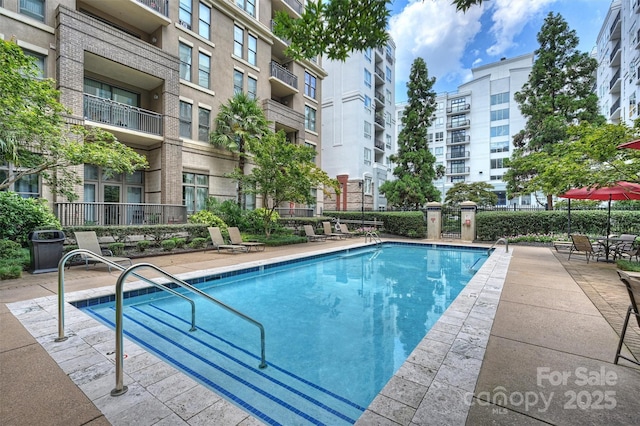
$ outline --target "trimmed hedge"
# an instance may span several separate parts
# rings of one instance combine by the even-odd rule
[[[477,239],[481,241],[494,241],[502,237],[511,237],[534,234],[566,234],[568,230],[568,211],[539,211],[537,212],[478,212],[477,217]],[[599,210],[577,210],[571,212],[571,233],[580,233],[594,236],[599,235],[605,235],[607,230],[607,211]],[[611,232],[640,234],[640,211],[611,211]]]
[[[404,236],[412,238],[424,238],[426,235],[426,223],[424,214],[420,211],[388,212],[382,212],[364,211],[364,218],[362,212],[325,211],[325,215],[341,219],[358,221],[357,220],[371,221],[375,220],[383,223],[384,232],[396,235]]]
[[[95,231],[98,237],[111,237],[116,242],[126,243],[133,236],[142,236],[146,239],[153,241],[156,247],[160,247],[162,241],[176,237],[180,237],[187,232],[187,242],[197,238],[209,239],[208,224],[169,224],[167,225],[143,225],[121,226],[86,226],[66,227],[63,230],[68,238],[73,238],[74,232],[85,231]]]

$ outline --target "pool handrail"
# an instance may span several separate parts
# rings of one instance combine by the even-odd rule
[[[509,246],[508,239],[506,238],[498,238],[500,239],[496,240],[488,250],[488,254],[490,254],[492,249],[499,243],[501,242],[505,244],[507,254],[509,251]]]
[[[58,337],[53,341],[60,342],[67,340],[64,329],[65,316],[64,305],[64,267],[68,259],[80,254],[85,255],[116,269],[123,271],[127,268],[93,252],[86,249],[75,249],[64,255],[59,262],[58,267]],[[186,296],[172,289],[138,274],[132,274],[137,278],[156,287],[186,300],[191,304],[191,312],[192,316],[191,323],[191,329],[188,331],[195,331],[196,327],[195,316],[196,318],[195,307],[195,302]]]
[[[376,244],[380,244],[383,242],[382,241],[376,231],[373,231],[369,230],[371,231],[367,231],[365,235],[365,243],[367,242],[367,238],[371,239],[370,240],[370,242],[376,242]]]
[[[124,361],[123,342],[123,289],[125,280],[129,274],[134,274],[133,270],[145,267],[147,267],[155,270],[182,287],[199,295],[217,305],[255,325],[259,328],[261,337],[261,362],[259,366],[262,369],[267,367],[265,356],[265,331],[263,325],[254,319],[216,299],[195,287],[173,276],[154,265],[149,263],[140,263],[131,266],[124,270],[118,278],[115,291],[116,315],[115,321],[116,325],[116,346],[115,350],[116,382],[116,386],[111,392],[112,397],[121,395],[127,391],[127,387],[123,385],[123,365]]]

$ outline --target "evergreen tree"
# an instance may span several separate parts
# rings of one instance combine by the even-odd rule
[[[386,197],[389,204],[397,207],[418,209],[427,202],[439,199],[440,193],[433,184],[433,180],[437,178],[434,155],[428,150],[427,131],[436,108],[436,94],[433,88],[435,77],[429,78],[427,66],[423,58],[416,58],[412,64],[408,84],[408,103],[402,118],[403,127],[398,137],[398,151],[396,155],[392,155],[390,159],[396,166],[393,172],[397,179],[385,182],[379,189]]]
[[[510,196],[534,193],[540,191],[546,194],[548,209],[552,208],[552,193],[549,192],[553,184],[544,180],[543,176],[547,161],[531,161],[530,154],[554,150],[554,145],[568,140],[568,126],[582,122],[601,123],[605,120],[598,112],[598,97],[593,91],[597,61],[588,54],[576,50],[579,40],[574,30],[569,29],[568,25],[561,15],[550,12],[546,18],[537,37],[539,48],[534,52],[535,60],[528,81],[519,92],[514,94],[514,99],[519,105],[521,113],[527,120],[525,128],[515,135],[513,140],[515,149],[508,164],[509,169],[504,178]]]

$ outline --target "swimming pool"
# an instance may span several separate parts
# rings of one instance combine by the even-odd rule
[[[183,302],[175,303],[163,293],[154,293],[126,299],[125,334],[268,424],[352,424],[403,362],[486,259],[486,249],[477,249],[411,244],[385,244],[381,249],[361,248],[244,271],[213,276],[210,282],[199,283],[197,287],[263,323],[267,331],[267,370],[257,369],[259,349],[256,330],[222,310],[204,305],[198,307],[198,332],[188,333],[190,306]],[[84,308],[93,316],[110,325],[113,321],[113,307],[109,303]]]

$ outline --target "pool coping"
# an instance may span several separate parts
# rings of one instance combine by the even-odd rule
[[[114,398],[109,395],[115,381],[115,373],[113,349],[114,332],[71,305],[69,302],[113,294],[113,286],[68,293],[65,298],[65,328],[68,338],[65,342],[53,342],[57,335],[57,295],[7,304],[9,309],[111,423],[120,423],[130,419],[154,418],[167,424],[188,424],[208,423],[253,425],[260,421],[126,339],[125,383],[129,388],[129,398]],[[363,425],[384,420],[407,425],[411,422],[422,424],[442,416],[455,423],[463,423],[468,413],[470,397],[473,393],[511,255],[502,247],[498,247],[474,276],[356,423]],[[181,279],[185,280],[207,275],[227,272],[366,246],[362,243],[299,254],[278,257],[177,275]],[[148,286],[140,281],[127,284],[127,291]],[[453,244],[465,248],[479,246]],[[452,245],[437,243],[425,245]]]

